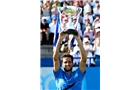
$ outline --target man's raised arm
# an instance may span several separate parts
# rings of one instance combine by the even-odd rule
[[[83,74],[85,70],[87,57],[86,52],[84,48],[79,34],[77,35],[79,36],[74,36],[78,43],[80,51],[80,55],[81,59],[80,58],[80,63],[79,67],[82,73],[83,71]]]
[[[59,54],[59,50],[61,42],[65,36],[63,33],[63,32],[62,30],[59,34],[59,37],[57,41],[56,47],[53,53],[53,63],[54,71],[57,72],[60,66],[60,63],[58,58]]]

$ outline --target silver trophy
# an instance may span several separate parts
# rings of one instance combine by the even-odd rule
[[[73,21],[72,23],[73,16],[76,16],[77,18],[76,25],[75,25],[76,27],[79,19],[79,16],[82,11],[82,8],[73,6],[65,6],[67,7],[63,7],[63,10],[61,7],[61,11],[65,13],[67,16],[68,14],[68,23],[66,25],[67,28],[65,32],[63,32],[69,34],[73,34],[77,35],[78,33],[75,27],[74,26]],[[60,12],[60,9],[57,10]],[[60,15],[60,19],[61,21],[61,17]]]

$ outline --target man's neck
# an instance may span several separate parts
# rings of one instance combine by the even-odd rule
[[[68,74],[72,73],[72,71],[68,71],[68,72],[65,71],[66,74]]]

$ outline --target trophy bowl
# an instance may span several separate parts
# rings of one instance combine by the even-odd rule
[[[66,6],[66,8],[65,6],[63,10],[66,15],[67,15],[71,14],[72,16],[76,13],[77,9],[75,6]]]
[[[65,6],[63,10],[66,15],[68,15],[68,19],[67,28],[65,32],[63,33],[70,34],[78,35],[78,33],[74,26],[73,21],[72,23],[72,18],[74,15],[74,13],[75,15],[78,9],[77,7],[73,6],[66,6],[66,8]]]
[[[74,29],[68,29],[63,33],[68,34],[73,34],[77,36],[78,34],[78,32]]]
[[[78,35],[78,31],[76,29],[79,18],[80,13],[82,12],[82,8],[73,6],[66,6],[57,10],[61,13],[62,13],[62,12],[68,16],[68,23],[66,25],[66,31],[63,33],[71,34]],[[76,23],[75,24],[72,22],[73,16],[77,17]],[[60,16],[60,21],[62,19]],[[61,24],[63,24],[62,22]],[[61,9],[61,10],[60,11],[60,9]]]

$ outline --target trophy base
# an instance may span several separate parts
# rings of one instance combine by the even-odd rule
[[[67,34],[71,34],[78,35],[78,32],[76,30],[72,29],[68,29],[63,33]]]

